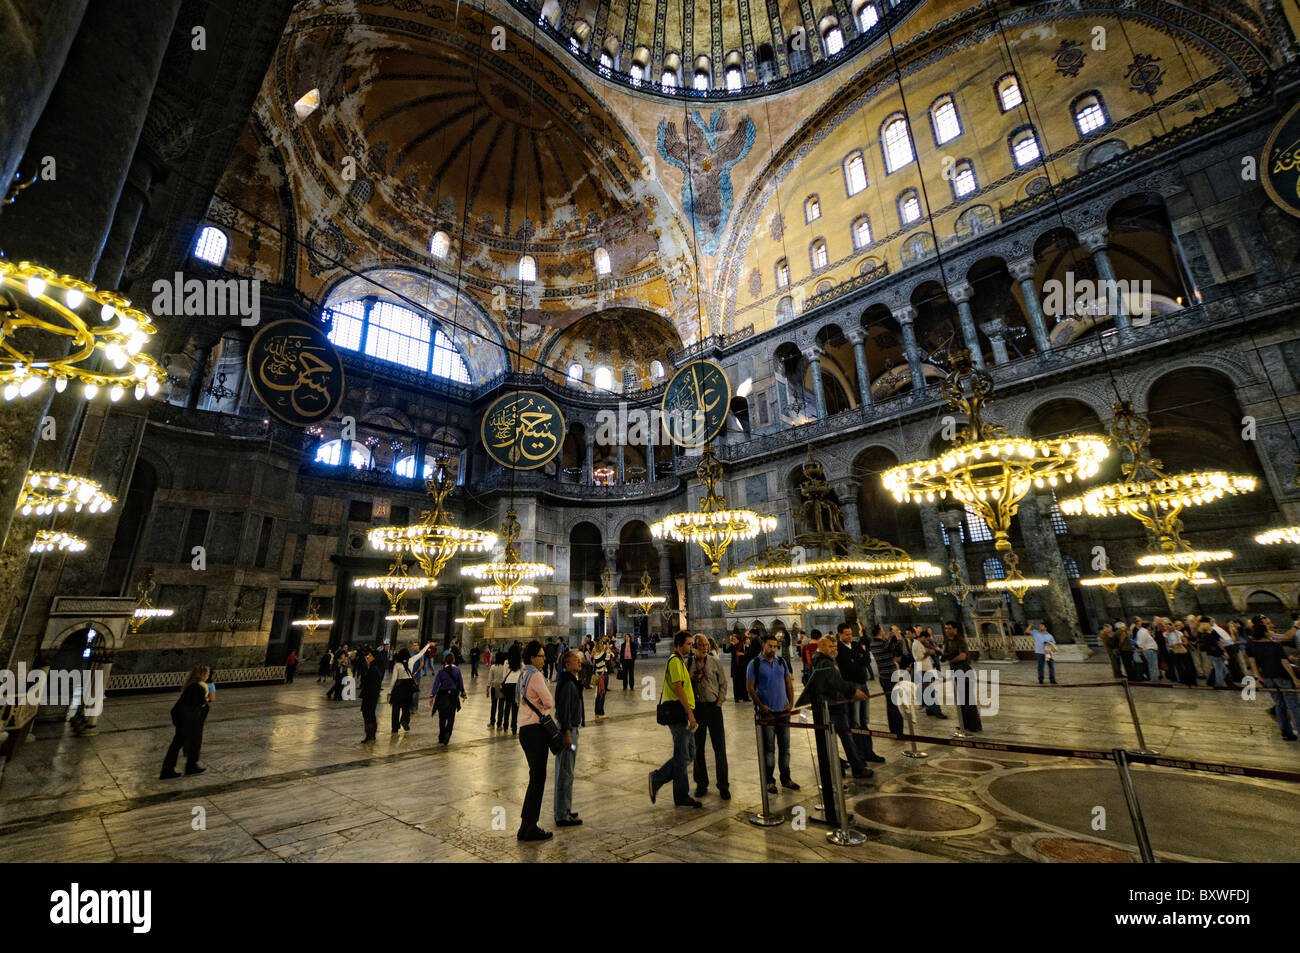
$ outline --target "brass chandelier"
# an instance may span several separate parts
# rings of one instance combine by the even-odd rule
[[[492,580],[493,585],[476,587],[473,592],[487,601],[498,602],[502,613],[503,624],[507,619],[514,604],[527,601],[540,592],[530,581],[553,576],[554,568],[544,563],[524,561],[520,559],[517,541],[521,531],[515,508],[511,506],[501,527],[501,535],[505,541],[504,553],[499,560],[468,565],[460,569],[462,575],[481,580]]]
[[[67,553],[82,553],[88,548],[88,543],[84,538],[61,531],[42,529],[37,531],[33,540],[29,547],[29,553],[36,554],[42,554],[57,551]]]
[[[420,522],[409,526],[379,526],[369,532],[369,541],[372,548],[389,553],[410,552],[426,576],[438,577],[452,556],[460,552],[487,552],[497,544],[497,535],[487,531],[457,527],[445,509],[445,501],[455,487],[447,456],[441,455],[435,460],[434,473],[425,481],[425,487],[433,501],[433,508],[423,512]]]
[[[153,569],[149,568],[137,588],[137,598],[132,615],[128,623],[131,633],[135,634],[144,623],[152,619],[170,617],[175,614],[173,609],[153,606],[151,597],[156,585],[153,575]]]
[[[640,592],[628,600],[639,607],[641,615],[649,616],[651,609],[657,606],[663,606],[667,600],[665,596],[652,593],[652,581],[648,570],[644,570],[640,579],[641,585]]]
[[[71,508],[75,513],[87,510],[92,514],[107,513],[116,501],[115,497],[103,492],[99,482],[71,474],[46,471],[30,471],[27,476],[16,503],[17,512],[23,516],[42,516],[65,512]]]
[[[320,610],[319,601],[313,597],[308,603],[307,614],[304,618],[291,621],[291,626],[296,627],[307,628],[309,636],[313,636],[318,628],[332,626],[333,619],[320,616]]]
[[[940,456],[894,467],[882,475],[883,484],[899,502],[932,502],[949,496],[979,513],[994,534],[995,547],[1007,568],[1007,578],[988,582],[988,588],[1009,590],[1021,602],[1028,589],[1048,585],[1047,579],[1027,578],[1020,572],[1009,534],[1011,520],[1031,488],[1048,488],[1094,477],[1110,452],[1104,439],[1090,434],[1040,440],[1009,435],[1003,427],[984,422],[982,415],[983,406],[995,388],[990,374],[974,367],[969,349],[953,351],[953,368],[941,386],[950,409],[965,414],[969,422],[958,431],[956,444]]]
[[[129,300],[115,293],[97,290],[92,284],[27,261],[0,260],[0,395],[6,401],[33,396],[50,380],[56,392],[63,392],[70,382],[80,382],[85,400],[93,399],[103,391],[116,403],[129,389],[137,400],[157,394],[166,373],[142,349],[157,330],[147,313],[131,307]]]
[[[595,595],[583,597],[584,604],[590,606],[599,606],[607,616],[616,605],[633,603],[633,597],[617,594],[611,590],[612,573],[607,566],[602,568],[600,575],[602,586],[600,591]]]
[[[381,575],[355,578],[353,582],[354,587],[382,591],[389,600],[391,613],[398,613],[400,602],[410,593],[435,587],[439,584],[434,577],[411,575],[403,553],[399,553],[385,575]]]
[[[1300,526],[1287,526],[1260,533],[1254,537],[1255,542],[1264,545],[1270,545],[1285,543],[1300,545]]]
[[[1250,476],[1229,474],[1222,471],[1194,471],[1170,475],[1164,471],[1161,461],[1150,454],[1150,425],[1124,400],[1114,406],[1114,418],[1109,433],[1110,442],[1128,455],[1121,467],[1122,481],[1093,487],[1083,494],[1059,502],[1062,512],[1074,515],[1085,513],[1091,516],[1128,515],[1138,520],[1151,536],[1150,552],[1136,561],[1140,567],[1165,567],[1190,584],[1196,584],[1203,564],[1231,560],[1234,554],[1228,550],[1197,550],[1183,538],[1180,514],[1185,508],[1213,502],[1224,497],[1254,490],[1257,480]],[[1162,583],[1170,600],[1177,583]]]
[[[718,495],[716,487],[722,476],[723,469],[711,442],[705,444],[697,473],[706,486],[706,493],[699,501],[699,510],[671,513],[650,527],[655,539],[667,538],[686,543],[696,542],[701,546],[714,576],[719,575],[719,563],[732,541],[753,539],[761,532],[768,532],[776,528],[777,521],[775,517],[761,515],[749,509],[727,509],[725,498]]]

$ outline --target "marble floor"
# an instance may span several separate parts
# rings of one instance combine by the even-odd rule
[[[358,702],[330,702],[311,676],[290,685],[220,689],[205,731],[202,775],[162,782],[157,773],[170,736],[171,693],[109,698],[94,737],[75,738],[58,724],[41,726],[0,778],[0,861],[546,861],[625,862],[1134,861],[1134,837],[1114,766],[1094,762],[921,745],[925,760],[904,759],[902,743],[877,738],[876,751],[888,758],[871,781],[847,781],[846,798],[865,844],[842,848],[826,842],[827,828],[798,819],[818,815],[810,731],[792,732],[793,774],[804,789],[775,795],[772,807],[796,818],[766,829],[747,822],[761,802],[750,706],[728,703],[724,710],[733,799],[725,803],[711,790],[702,809],[674,809],[667,789],[656,805],[649,804],[645,775],[671,752],[667,730],[654,724],[654,700],[616,690],[609,695],[606,720],[597,721],[587,696],[588,727],[581,735],[573,801],[585,822],[539,845],[515,840],[527,769],[516,738],[488,728],[483,678],[474,682],[449,747],[441,748],[425,701],[408,734],[389,735],[387,705],[381,705],[379,742],[364,746]],[[1290,860],[1289,840],[1276,836],[1281,819],[1300,817],[1300,784],[1231,778],[1139,766],[1134,777],[1154,849],[1164,861]],[[1164,755],[1300,771],[1300,745],[1282,743],[1264,697],[1250,702],[1233,693],[1134,688],[1147,745]],[[1000,666],[999,713],[985,717],[983,740],[1100,749],[1134,745],[1132,722],[1119,688],[1037,687],[1030,663]],[[1078,663],[1058,667],[1064,683],[1108,680],[1104,664]],[[918,733],[947,737],[954,723],[919,716]],[[885,728],[880,700],[871,706],[872,727]],[[549,829],[552,791],[549,781],[541,821]],[[1218,804],[1213,825],[1204,823],[1206,803]],[[650,674],[659,664],[646,660],[638,674]]]

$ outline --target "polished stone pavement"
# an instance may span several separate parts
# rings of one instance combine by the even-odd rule
[[[207,723],[200,776],[164,782],[157,775],[169,739],[172,693],[109,698],[94,737],[76,739],[59,725],[43,725],[0,779],[0,861],[875,861],[1127,861],[1136,859],[1133,834],[1114,767],[1086,761],[922,745],[926,760],[901,758],[902,742],[877,738],[876,750],[888,758],[872,782],[846,780],[848,802],[867,843],[843,848],[826,843],[826,828],[810,823],[759,829],[746,820],[761,802],[749,705],[725,705],[733,800],[724,803],[711,791],[702,810],[673,808],[669,788],[653,807],[646,796],[646,773],[670,754],[668,732],[654,723],[655,696],[612,691],[604,722],[594,719],[592,693],[587,696],[588,727],[581,733],[574,801],[585,822],[542,844],[520,844],[514,839],[527,773],[516,738],[488,728],[483,678],[475,681],[448,748],[440,748],[426,700],[408,735],[389,736],[387,705],[380,705],[380,741],[363,746],[358,702],[330,703],[312,676],[290,685],[221,689]],[[1289,860],[1283,818],[1300,816],[1300,785],[1139,767],[1135,781],[1157,854],[1167,860]],[[1265,699],[1243,700],[1238,694],[1134,688],[1147,745],[1164,755],[1300,771],[1300,745],[1282,743]],[[985,717],[983,740],[1098,749],[1135,746],[1132,723],[1120,688],[1036,687],[1030,663],[996,666],[1002,681],[998,714]],[[795,730],[792,739],[793,773],[804,789],[774,796],[774,809],[812,812],[817,800],[809,731]],[[1059,666],[1062,682],[1105,681],[1110,675],[1105,664],[1079,663]],[[919,716],[918,733],[946,738],[955,723]],[[541,822],[550,829],[552,788],[549,779]],[[884,729],[883,703],[874,700],[870,723]],[[662,661],[643,660],[638,675],[655,674]]]

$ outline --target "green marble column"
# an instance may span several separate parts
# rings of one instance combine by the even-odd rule
[[[1037,262],[1031,257],[1011,262],[1009,267],[1013,277],[1020,284],[1025,301],[1027,316],[1039,355],[1046,354],[1051,350],[1050,338],[1048,333],[1037,287],[1034,279]]]
[[[970,350],[975,366],[982,369],[985,365],[981,344],[979,340],[971,302],[973,288],[968,282],[949,287],[949,296],[956,306],[965,347]]]
[[[1081,640],[1081,632],[1077,613],[1059,546],[1050,519],[1051,498],[1049,494],[1040,495],[1031,491],[1019,505],[1018,513],[1024,542],[1028,556],[1027,564],[1020,567],[1025,576],[1045,577],[1049,579],[1049,587],[1031,590],[1027,598],[1037,598],[1044,606],[1045,620],[1049,630],[1061,644]]]

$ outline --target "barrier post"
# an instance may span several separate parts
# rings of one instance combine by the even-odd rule
[[[1143,863],[1156,863],[1132,780],[1127,754],[1122,748],[1115,748],[1112,752],[1120,774],[1121,784],[1131,819],[1139,852]]]
[[[840,827],[827,833],[828,842],[840,846],[859,846],[865,842],[865,836],[849,827],[846,814],[842,775],[839,762],[839,746],[838,733],[830,719],[828,703],[823,699],[818,702],[820,723],[829,727],[828,745],[832,764],[829,772],[831,780],[832,792],[826,792],[833,796]]]
[[[905,706],[899,706],[904,712],[907,724],[907,732],[910,737],[915,735],[914,709],[915,695],[917,687],[913,682],[908,702]],[[905,757],[916,759],[923,759],[928,757],[928,753],[919,751],[914,736],[910,740],[910,748],[903,752]]]
[[[750,823],[759,826],[768,827],[780,825],[784,822],[785,818],[784,814],[773,814],[770,809],[766,778],[765,757],[765,747],[763,727],[759,720],[759,713],[756,707],[754,720],[756,732],[756,742],[758,757],[758,767],[760,778],[761,810],[749,816]]]
[[[1147,749],[1145,743],[1133,697],[1131,693],[1130,683],[1126,675],[1121,680],[1135,730],[1138,746],[1136,753],[1140,754],[1149,755],[1157,753]]]

